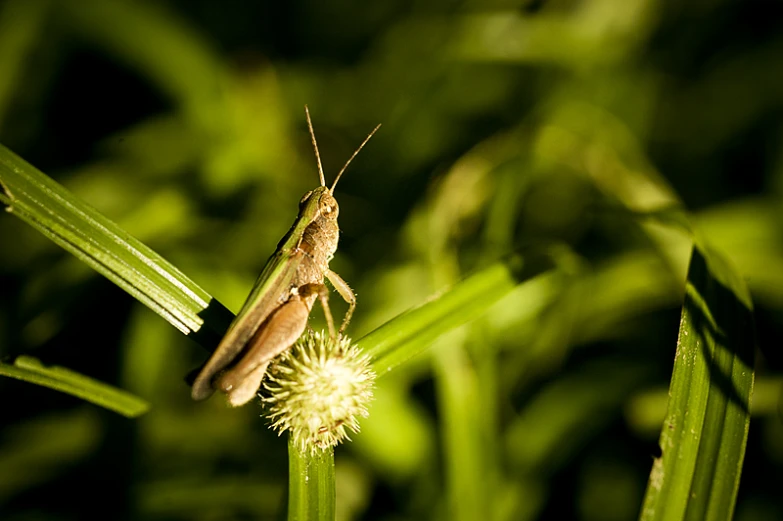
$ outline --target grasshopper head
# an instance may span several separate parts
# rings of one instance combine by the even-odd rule
[[[339,206],[336,199],[332,194],[330,189],[325,186],[321,186],[304,194],[300,202],[300,214],[309,214],[309,220],[313,221],[320,217],[329,220],[336,221],[339,213]]]

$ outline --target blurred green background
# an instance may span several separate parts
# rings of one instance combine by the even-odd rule
[[[318,182],[302,106],[309,104],[328,178],[332,177],[377,122],[384,126],[354,162],[337,187],[342,237],[332,268],[354,287],[359,303],[349,333],[356,338],[436,292],[510,253],[522,254],[532,278],[494,306],[487,316],[442,338],[429,352],[380,380],[371,412],[354,441],[336,451],[338,519],[579,520],[610,521],[636,518],[657,444],[674,353],[690,241],[683,233],[642,215],[683,204],[704,236],[731,258],[749,282],[755,302],[760,352],[748,448],[735,519],[783,519],[783,405],[783,227],[783,3],[776,0],[568,0],[255,2],[191,0],[6,0],[0,3],[0,141],[170,260],[232,310],[237,311],[264,262],[294,219],[299,197]],[[208,354],[153,313],[17,219],[0,217],[0,356],[32,355],[128,390],[152,402],[153,410],[135,421],[52,391],[9,379],[0,379],[0,518],[5,519],[277,519],[284,515],[287,480],[286,443],[269,431],[256,405],[232,411],[218,398],[195,404],[183,379]],[[331,299],[338,315],[345,308],[336,296]]]

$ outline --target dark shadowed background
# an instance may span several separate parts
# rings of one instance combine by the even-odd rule
[[[0,141],[156,250],[236,312],[261,267],[296,215],[298,199],[318,181],[302,106],[309,104],[328,181],[376,123],[384,125],[350,167],[337,189],[342,237],[332,268],[354,287],[359,303],[349,333],[356,338],[437,291],[509,253],[547,260],[552,276],[504,300],[484,318],[439,340],[429,352],[381,381],[363,431],[336,453],[338,520],[448,519],[617,521],[636,518],[657,444],[674,354],[689,244],[684,234],[631,216],[682,203],[704,235],[735,263],[753,291],[760,350],[754,405],[736,520],[783,519],[783,405],[783,204],[783,1],[753,0],[329,1],[258,2],[190,0],[7,0],[0,2]],[[204,361],[208,353],[125,293],[11,215],[0,215],[0,357],[31,355],[120,387],[151,401],[152,411],[133,421],[58,392],[0,378],[0,519],[132,519],[189,520],[276,519],[284,517],[287,476],[286,442],[269,430],[257,404],[233,411],[219,398],[192,403],[184,376]],[[331,300],[338,316],[345,308],[335,295]]]

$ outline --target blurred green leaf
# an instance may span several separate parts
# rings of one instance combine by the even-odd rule
[[[374,389],[370,415],[361,421],[361,431],[352,437],[351,450],[360,454],[391,481],[398,482],[414,477],[434,455],[437,444],[435,429],[426,412],[408,393],[408,385],[404,380],[409,376],[402,372],[395,372],[382,380],[378,381]]]
[[[58,6],[71,27],[79,37],[95,41],[100,48],[108,50],[133,67],[141,69],[145,75],[182,106],[186,114],[205,132],[223,120],[212,102],[226,73],[220,58],[202,35],[187,24],[172,11],[155,2],[84,0],[79,2],[59,2]]]
[[[640,518],[644,521],[661,520],[730,520],[733,514],[748,434],[750,401],[753,386],[755,337],[750,297],[744,282],[730,265],[717,253],[698,246],[694,248],[689,270],[674,369],[671,381],[669,405],[659,443],[663,455],[654,461]]]
[[[527,63],[558,63],[572,67],[611,63],[625,58],[649,32],[651,19],[648,14],[654,2],[644,1],[619,4],[610,0],[596,0],[577,9],[550,11],[535,17],[525,16],[525,13],[513,10],[497,10],[466,17],[462,22],[458,36],[454,41],[451,52],[459,58],[470,60],[491,61],[505,61]]]
[[[53,389],[75,396],[128,417],[136,417],[146,412],[149,408],[149,403],[144,400],[122,390],[62,367],[56,366],[45,366],[37,359],[27,356],[18,356],[13,365],[0,362],[0,375],[6,376]]]
[[[696,227],[714,248],[723,252],[744,276],[757,301],[764,300],[779,306],[783,304],[783,248],[780,237],[781,221],[780,211],[781,205],[777,199],[768,197],[734,199],[727,203],[713,206],[694,215],[693,219]]]
[[[483,408],[481,383],[494,386],[495,382],[481,382],[479,375],[465,348],[469,327],[461,327],[440,336],[436,341],[433,359],[436,389],[443,427],[441,435],[442,451],[446,457],[444,474],[449,517],[455,521],[473,521],[491,511],[497,488],[498,476],[494,473],[492,456],[496,448],[493,437],[495,425],[492,421],[493,411]]]
[[[606,426],[609,419],[621,413],[620,405],[624,403],[629,393],[643,385],[650,379],[651,370],[638,363],[619,360],[588,363],[548,384],[529,401],[524,408],[511,422],[505,435],[507,464],[523,475],[552,475],[558,470],[600,429]]]
[[[76,464],[99,445],[102,428],[99,417],[92,408],[80,408],[65,412],[48,413],[11,425],[4,433],[3,442],[0,446],[0,475],[5,479],[0,479],[0,505],[16,494],[51,479],[66,467]]]
[[[282,484],[256,480],[243,476],[225,478],[215,477],[207,481],[195,481],[192,474],[187,474],[178,479],[162,479],[151,482],[145,482],[133,491],[139,503],[139,509],[143,516],[150,519],[175,517],[189,519],[217,519],[224,518],[227,511],[236,510],[245,512],[257,519],[269,517],[270,513],[279,510],[284,491]]]
[[[32,49],[36,44],[51,3],[47,0],[11,0],[3,3],[0,7],[0,126],[3,121],[15,90],[23,76],[24,67]]]

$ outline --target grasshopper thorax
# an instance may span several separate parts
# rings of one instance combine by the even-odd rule
[[[306,223],[303,230],[297,247],[306,253],[310,261],[314,263],[317,272],[322,273],[328,269],[328,264],[336,250],[339,239],[339,228],[337,222],[339,208],[336,200],[328,187],[320,186],[304,195],[300,203],[299,216],[297,220]]]

